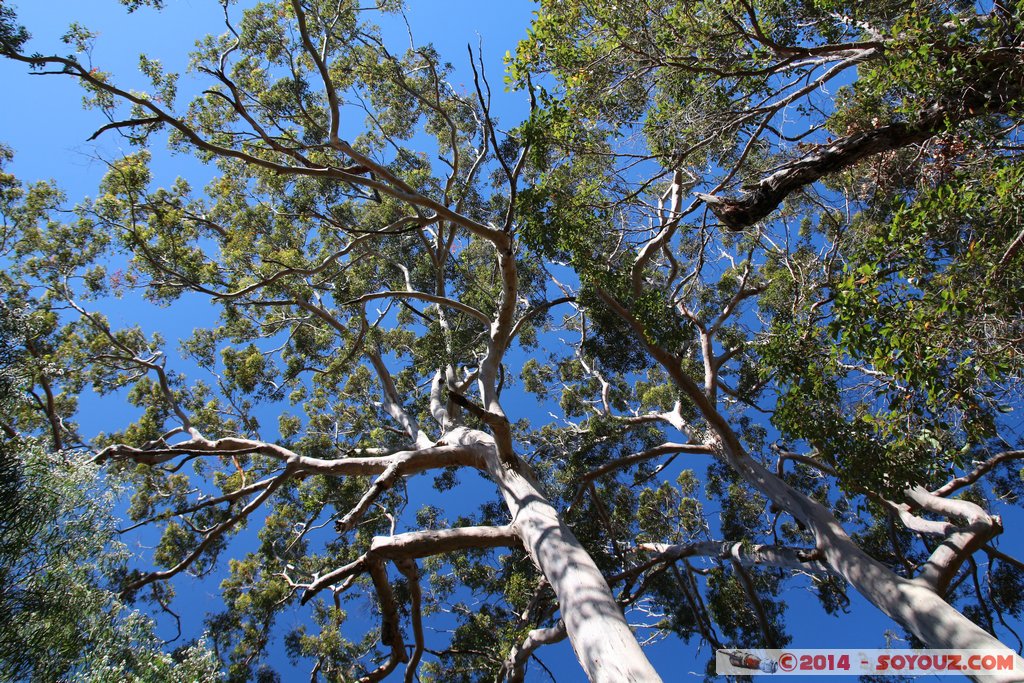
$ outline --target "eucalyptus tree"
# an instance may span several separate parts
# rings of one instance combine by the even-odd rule
[[[994,645],[992,607],[1014,605],[1021,565],[991,545],[1003,528],[987,504],[1019,497],[1017,476],[998,474],[987,487],[976,483],[1021,456],[1019,421],[1003,417],[1019,404],[1021,322],[1019,134],[1022,86],[1021,5],[997,2],[983,14],[971,3],[879,3],[853,8],[830,2],[794,4],[742,0],[727,3],[628,2],[605,8],[587,3],[544,3],[514,68],[524,84],[540,70],[553,76],[540,136],[556,149],[572,150],[569,163],[542,163],[539,187],[567,188],[567,177],[589,191],[541,197],[538,207],[571,225],[574,216],[602,210],[636,231],[617,243],[608,268],[587,269],[592,253],[577,261],[586,292],[615,320],[598,324],[614,335],[630,333],[670,378],[681,399],[684,432],[712,448],[738,481],[769,500],[773,533],[779,514],[799,525],[785,535],[804,544],[803,561],[818,561],[930,647]],[[540,248],[573,250],[573,228],[598,230],[579,219],[562,242],[539,222],[522,235]],[[746,425],[762,411],[782,438],[766,450]],[[966,610],[987,628],[977,626],[951,606],[969,577],[974,589]],[[990,558],[987,593],[983,592],[974,555],[980,551]],[[593,187],[594,167],[604,167],[611,181]]]
[[[431,47],[392,48],[366,17],[396,22],[397,4],[288,0],[225,13],[225,32],[201,40],[190,64],[206,90],[179,106],[178,77],[143,55],[150,92],[133,91],[87,61],[93,35],[77,25],[66,35],[73,56],[26,54],[27,34],[3,8],[2,53],[40,72],[77,78],[106,120],[96,134],[122,134],[140,150],[110,163],[98,196],[61,221],[43,196],[17,204],[4,291],[52,312],[45,360],[71,370],[59,376],[42,364],[35,380],[44,396],[10,428],[42,430],[56,443],[84,443],[132,493],[132,521],[163,529],[149,566],[123,577],[122,596],[165,600],[180,574],[209,575],[229,553],[223,612],[208,618],[215,646],[237,681],[256,675],[283,610],[311,603],[308,622],[284,637],[291,656],[312,661],[313,678],[381,680],[404,666],[404,680],[521,680],[539,647],[567,638],[591,681],[660,680],[637,641],[673,635],[718,646],[785,645],[783,588],[809,582],[829,612],[844,610],[849,585],[930,647],[997,647],[1019,613],[1020,562],[998,548],[997,501],[1016,501],[1021,484],[1005,470],[1023,454],[1011,418],[1020,366],[1020,225],[1016,121],[1021,78],[1019,9],[998,4],[986,15],[956,3],[877,3],[855,12],[838,3],[545,2],[510,65],[510,79],[532,103],[528,121],[506,131],[492,115],[489,80],[471,51],[469,88],[452,85],[451,69]],[[118,329],[102,313],[110,295],[140,295],[155,305],[216,304],[220,317],[177,342],[184,360],[173,358],[160,330]],[[90,438],[72,425],[74,397],[86,384],[137,407],[138,420]],[[195,154],[216,172],[201,190],[184,179],[156,188],[148,151],[165,137],[173,150]],[[342,606],[370,598],[380,626],[365,634]],[[247,524],[259,527],[255,551],[233,541]],[[432,473],[444,499],[425,491],[418,475]],[[476,508],[459,511],[457,491],[471,493]],[[445,638],[428,632],[430,619],[451,629]],[[525,407],[523,391],[534,394],[543,411]],[[988,557],[984,581],[975,554]],[[465,479],[481,473],[486,490]]]

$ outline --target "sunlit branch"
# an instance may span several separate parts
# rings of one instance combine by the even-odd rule
[[[263,490],[272,485],[281,474],[277,474],[273,476],[251,484],[243,486],[235,490],[222,495],[199,501],[194,504],[166,513],[176,517],[185,515],[223,503],[233,501],[257,491]],[[117,533],[126,533],[135,529],[163,518],[166,515],[162,514],[138,522],[123,529],[119,529]]]
[[[126,460],[155,466],[183,455],[197,454],[211,456],[258,454],[274,458],[294,467],[295,473],[320,474],[330,476],[369,476],[381,474],[396,461],[400,462],[399,471],[404,476],[428,470],[456,466],[466,466],[483,470],[484,464],[472,448],[449,444],[397,452],[389,455],[364,457],[346,457],[338,459],[323,459],[300,455],[282,446],[253,440],[229,437],[217,440],[200,439],[182,442],[166,448],[140,449],[118,444],[106,447],[97,454],[94,460],[99,464],[109,460],[121,461]]]
[[[704,541],[687,544],[640,543],[636,548],[656,555],[649,561],[648,567],[658,563],[677,561],[689,557],[702,556],[727,560],[734,559],[744,567],[761,565],[824,574],[832,572],[829,568],[821,562],[820,552],[815,549],[798,549],[769,545],[748,545],[724,541]]]
[[[286,268],[243,288],[230,292],[219,293],[208,289],[205,293],[210,294],[216,299],[233,299],[242,297],[288,276],[298,276],[302,277],[314,275],[324,271],[332,265],[340,258],[346,255],[363,242],[368,240],[372,236],[368,234],[355,239],[349,245],[325,258],[320,264],[311,268]],[[416,221],[412,217],[398,222],[409,220]]]
[[[884,50],[884,43],[877,41],[863,41],[850,43],[830,44],[815,46],[788,45],[780,43],[772,39],[762,28],[757,16],[753,5],[747,0],[743,0],[742,4],[746,10],[753,31],[752,36],[760,43],[768,47],[776,54],[787,56],[801,56],[838,54],[870,48]]]
[[[920,487],[915,487],[904,493],[912,502],[928,512],[948,517],[964,518],[968,526],[954,531],[943,540],[921,567],[917,579],[943,596],[963,562],[1002,531],[1002,523],[998,516],[989,515],[979,506],[967,500],[943,498],[933,494]]]
[[[525,674],[525,665],[536,650],[543,646],[560,642],[566,638],[567,634],[564,622],[560,620],[552,627],[531,629],[522,641],[513,646],[497,677],[498,681],[505,680],[509,683],[523,683]]]
[[[45,400],[41,399],[32,389],[28,389],[28,393],[34,397],[38,406],[45,416],[49,425],[54,450],[59,451],[64,448],[64,427],[61,419],[57,412],[55,396],[50,380],[46,372],[39,372],[36,378],[44,394]],[[40,354],[32,340],[25,339],[25,348],[33,358],[39,358]]]
[[[462,550],[502,547],[521,547],[522,542],[511,526],[498,527],[490,526],[474,526],[437,530],[423,530],[386,537],[379,536],[374,538],[369,551],[355,561],[316,578],[309,584],[302,598],[303,604],[324,588],[343,582],[348,578],[364,571],[369,560],[410,560]]]
[[[134,94],[117,87],[96,76],[73,59],[55,56],[26,56],[15,53],[5,53],[9,58],[33,65],[55,64],[62,67],[64,73],[80,79],[94,88],[131,103],[150,113],[179,132],[194,146],[217,156],[234,159],[284,175],[296,175],[332,179],[377,191],[414,206],[429,209],[442,217],[499,246],[507,246],[509,239],[505,233],[471,219],[418,192],[385,167],[353,149],[351,145],[339,138],[336,133],[332,135],[331,146],[354,161],[357,167],[370,170],[369,177],[330,166],[309,166],[284,164],[212,142],[202,137],[190,126],[163,109],[150,98]],[[386,182],[376,180],[374,176],[384,178]],[[332,127],[337,121],[337,117],[332,117]]]
[[[193,427],[189,416],[181,406],[179,401],[170,387],[170,383],[163,365],[154,361],[162,357],[162,352],[158,351],[153,352],[149,358],[141,358],[137,352],[126,345],[114,335],[107,324],[97,316],[87,311],[77,304],[66,290],[65,299],[69,305],[74,309],[96,329],[107,338],[114,347],[122,351],[125,355],[124,359],[148,371],[152,371],[156,374],[161,391],[168,405],[180,421],[183,430],[195,438],[201,437],[198,431]]]
[[[315,65],[322,81],[328,99],[330,127],[330,137],[333,141],[338,137],[340,125],[340,103],[335,86],[323,57],[313,44],[306,22],[305,13],[299,0],[292,0],[291,4],[295,14],[302,42],[307,54]],[[327,36],[324,41],[326,49]]]
[[[514,339],[519,333],[522,327],[540,315],[544,314],[553,307],[566,303],[571,303],[576,301],[576,297],[561,297],[550,301],[541,303],[533,307],[516,322],[510,334],[510,339]]]
[[[453,421],[447,406],[447,401],[443,401],[444,395],[443,388],[448,384],[445,377],[440,369],[436,371],[431,383],[430,402],[430,407],[431,413],[437,423],[441,427],[442,431],[446,431],[453,426]]]
[[[377,350],[367,350],[365,354],[370,361],[378,376],[381,385],[384,409],[402,428],[405,433],[413,440],[417,447],[424,448],[432,446],[433,442],[419,427],[413,416],[402,407],[401,400],[390,373]]]
[[[402,461],[397,460],[383,472],[377,478],[352,509],[340,520],[336,524],[336,529],[339,534],[345,534],[357,525],[371,506],[384,492],[392,487],[399,478],[399,468]]]
[[[369,673],[360,680],[368,683],[385,679],[401,662],[408,661],[401,629],[398,605],[389,581],[385,564],[381,559],[367,559],[365,570],[369,575],[376,591],[381,614],[381,644],[391,648],[391,654],[388,660],[375,670]]]
[[[682,205],[684,190],[682,176],[682,171],[677,169],[673,171],[672,183],[659,200],[659,217],[662,221],[662,225],[657,235],[646,243],[640,250],[632,266],[632,285],[635,292],[641,291],[644,268],[656,252],[670,241],[683,216]],[[660,208],[666,200],[670,201],[667,216]]]
[[[464,313],[482,322],[489,327],[491,323],[490,318],[480,311],[468,305],[458,301],[444,297],[422,292],[391,290],[366,294],[343,303],[342,306],[357,306],[372,300],[385,298],[406,299],[416,299],[436,304],[440,306],[445,306]]]

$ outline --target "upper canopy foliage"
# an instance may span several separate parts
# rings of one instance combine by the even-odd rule
[[[108,122],[97,133],[125,135],[138,151],[110,161],[96,197],[69,210],[58,189],[0,176],[4,296],[33,320],[23,351],[30,390],[2,425],[6,434],[46,434],[56,448],[89,447],[129,491],[132,525],[161,530],[153,556],[119,579],[123,597],[166,605],[176,575],[218,576],[225,605],[206,620],[230,680],[273,680],[264,662],[286,609],[311,602],[299,625],[281,636],[289,654],[329,680],[377,680],[406,662],[406,680],[520,680],[537,647],[569,636],[589,676],[598,668],[559,563],[578,549],[601,572],[588,599],[619,620],[618,601],[646,639],[673,636],[723,648],[786,645],[784,590],[809,583],[829,614],[847,609],[849,583],[925,643],[930,631],[881,597],[922,586],[1001,638],[1020,615],[1021,563],[997,548],[998,507],[1020,499],[1019,383],[1024,357],[1024,183],[1020,134],[1024,28],[1021,3],[871,2],[723,0],[542,1],[530,33],[507,60],[507,80],[532,102],[528,120],[508,129],[492,114],[490,86],[479,57],[440,56],[431,46],[395,49],[373,23],[402,21],[398,4],[287,0],[226,9],[227,31],[198,41],[187,77],[203,84],[191,102],[177,103],[180,78],[145,55],[138,65],[153,86],[146,94],[125,89],[81,55],[28,55],[11,9],[0,8],[0,44],[6,57],[78,79]],[[77,396],[87,387],[134,407],[129,424],[76,425]],[[118,328],[104,313],[118,296],[169,307],[160,329]],[[210,182],[162,181],[166,164],[152,161],[165,142],[209,164]],[[456,87],[448,58],[468,63],[469,87]],[[86,50],[94,35],[73,26],[68,49]],[[956,615],[928,617],[971,635]],[[415,475],[430,472],[435,493]]]

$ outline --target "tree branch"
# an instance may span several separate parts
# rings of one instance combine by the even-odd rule
[[[576,507],[586,489],[594,480],[603,475],[616,470],[624,469],[636,464],[650,460],[663,455],[679,453],[714,455],[714,450],[703,444],[689,444],[666,443],[650,449],[612,460],[584,474],[576,493],[566,510],[567,515]]]
[[[981,463],[971,472],[963,476],[953,479],[941,487],[931,492],[936,496],[945,497],[958,490],[972,484],[993,469],[1004,462],[1024,458],[1024,450],[1010,450],[998,454]]]
[[[922,566],[915,580],[931,588],[941,596],[945,594],[949,584],[963,563],[977,550],[982,547],[1003,530],[1000,518],[987,513],[979,506],[967,500],[942,498],[918,486],[906,492],[906,497],[926,511],[947,517],[961,517],[968,523],[965,528],[958,529],[945,538]]]
[[[506,680],[510,683],[523,683],[525,674],[525,665],[536,650],[542,646],[557,643],[568,637],[564,621],[560,620],[554,626],[545,628],[537,628],[530,630],[522,642],[514,645],[506,659],[503,663],[496,680]]]
[[[971,89],[957,101],[936,103],[928,108],[912,122],[896,122],[846,136],[807,153],[801,158],[784,164],[772,174],[758,182],[738,198],[724,198],[709,194],[698,194],[726,227],[732,230],[741,230],[768,216],[789,194],[828,175],[844,169],[869,156],[922,142],[961,122],[983,115],[1000,111],[1019,96],[1021,85],[1009,77],[1006,83],[1001,81],[1002,72],[995,68],[990,78],[995,92],[983,84],[971,83]],[[867,52],[873,53],[875,49],[870,47]]]
[[[795,569],[820,574],[832,573],[832,570],[822,563],[820,553],[815,549],[801,549],[770,545],[750,545],[725,541],[704,541],[688,544],[640,543],[637,548],[644,551],[656,553],[655,557],[648,561],[651,567],[654,563],[673,562],[687,557],[702,556],[736,560],[744,567],[762,565],[788,569]]]
[[[368,562],[379,560],[411,560],[460,550],[502,547],[522,547],[522,542],[511,526],[471,526],[439,530],[424,530],[387,537],[378,536],[373,539],[370,550],[355,561],[315,579],[306,589],[300,602],[304,604],[320,591],[365,570]]]

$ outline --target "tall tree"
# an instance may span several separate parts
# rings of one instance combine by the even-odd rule
[[[288,0],[225,13],[227,31],[201,41],[191,63],[206,89],[185,107],[175,104],[178,77],[143,55],[150,93],[128,90],[86,60],[93,35],[76,25],[65,38],[79,56],[28,54],[11,10],[0,8],[2,53],[39,71],[76,77],[108,121],[96,133],[125,135],[140,151],[111,163],[97,199],[79,206],[72,221],[53,218],[59,196],[44,186],[6,201],[7,296],[34,297],[52,312],[41,349],[40,364],[34,409],[18,412],[12,429],[44,430],[56,445],[86,443],[132,491],[133,522],[163,528],[149,568],[124,577],[122,596],[162,599],[175,576],[212,573],[246,524],[259,525],[258,547],[231,560],[222,588],[226,609],[208,620],[233,680],[256,676],[282,609],[312,602],[310,621],[284,638],[290,653],[330,680],[383,680],[404,663],[405,680],[520,680],[538,647],[567,637],[591,681],[658,680],[625,616],[644,618],[644,629],[721,646],[786,644],[782,592],[787,582],[810,580],[827,611],[843,610],[849,585],[930,647],[998,647],[1020,611],[1021,563],[998,547],[997,501],[1017,501],[1021,483],[1006,469],[1024,454],[1012,420],[1021,355],[1021,224],[1017,124],[1022,71],[1020,7],[998,4],[986,15],[963,3],[873,3],[867,11],[832,2],[544,2],[509,71],[533,105],[527,122],[505,131],[493,116],[484,66],[470,53],[474,81],[465,91],[449,83],[451,69],[430,46],[394,51],[355,2]],[[175,368],[162,335],[114,327],[102,313],[107,297],[139,292],[152,304],[215,302],[221,316],[178,342],[198,380]],[[142,416],[123,429],[89,439],[71,425],[75,396],[87,382],[113,400],[124,395]],[[217,171],[202,191],[183,180],[155,188],[148,149],[165,131],[174,150],[190,150]],[[371,597],[380,626],[365,637],[351,631],[343,603]],[[435,489],[473,491],[477,508],[443,509],[418,480],[433,472]],[[454,630],[437,646],[423,621],[454,604]],[[562,411],[545,425],[523,405],[524,390]],[[483,474],[486,491],[460,477],[466,470]],[[377,3],[387,22],[398,4]]]

